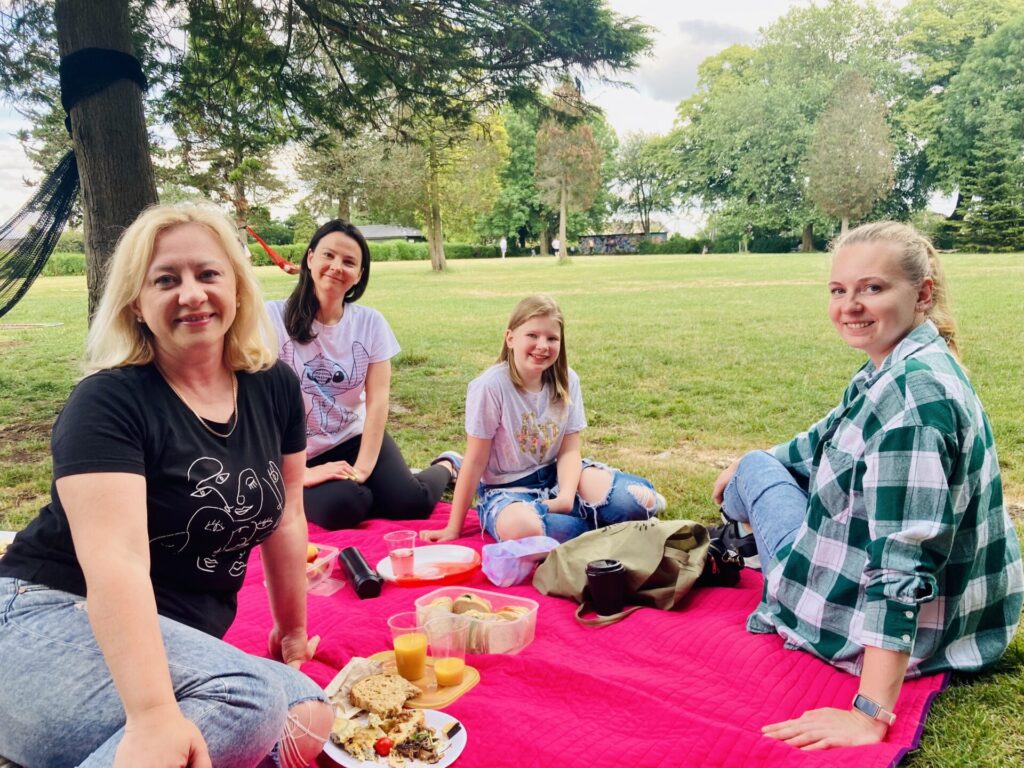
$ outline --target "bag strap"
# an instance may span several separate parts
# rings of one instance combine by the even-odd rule
[[[592,610],[587,602],[584,602],[579,605],[575,614],[577,620],[581,625],[588,626],[604,626],[615,623],[620,621],[639,609],[641,606],[633,606],[621,612],[605,616],[597,615],[593,618],[585,618],[581,615],[589,610]]]

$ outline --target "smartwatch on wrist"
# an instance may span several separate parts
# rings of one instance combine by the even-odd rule
[[[852,704],[852,708],[860,712],[871,719],[880,721],[889,726],[893,725],[896,719],[896,714],[884,708],[878,703],[859,693],[854,698]]]

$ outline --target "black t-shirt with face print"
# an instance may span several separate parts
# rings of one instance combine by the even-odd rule
[[[227,439],[212,435],[176,395],[153,365],[127,367],[89,375],[76,386],[52,429],[53,478],[102,472],[125,472],[144,475],[152,579],[159,613],[221,638],[231,624],[251,549],[275,531],[283,510],[282,455],[305,450],[304,409],[298,382],[291,369],[278,361],[271,369],[254,374],[238,373],[238,425]],[[85,596],[86,583],[76,556],[66,516],[54,482],[50,503],[14,540],[0,564],[0,575],[18,578]],[[209,424],[216,431],[226,433],[232,424]]]

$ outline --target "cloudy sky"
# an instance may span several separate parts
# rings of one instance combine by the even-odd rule
[[[618,13],[637,17],[654,28],[655,46],[651,56],[643,60],[635,71],[621,78],[632,84],[633,89],[594,84],[587,87],[586,96],[603,108],[620,137],[631,131],[665,133],[671,128],[677,104],[695,91],[698,65],[703,59],[735,43],[752,43],[757,39],[758,31],[792,7],[809,4],[795,0],[718,0],[699,2],[691,0],[610,0],[609,5]],[[24,179],[38,182],[38,174],[34,172],[12,134],[23,124],[10,109],[0,107],[0,221],[6,220],[30,195],[31,189],[25,186]],[[682,219],[672,222],[672,229],[693,230],[693,224]]]
[[[634,87],[628,88],[599,85],[588,88],[586,96],[601,106],[620,137],[630,131],[665,133],[671,128],[677,104],[692,94],[696,89],[697,68],[701,61],[733,44],[751,44],[757,40],[759,29],[773,21],[792,7],[809,4],[792,0],[714,0],[710,2],[694,2],[690,0],[610,0],[609,4],[617,13],[636,17],[654,28],[655,45],[651,56],[643,60],[635,71],[621,78]]]

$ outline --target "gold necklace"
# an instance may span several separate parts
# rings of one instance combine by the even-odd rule
[[[218,438],[225,439],[229,438],[233,433],[238,425],[237,402],[238,388],[237,375],[232,371],[232,386],[233,408],[230,421],[232,422],[231,428],[225,433],[221,433],[211,428],[207,422],[196,410],[189,402],[182,392],[173,384],[158,364],[157,368],[174,393],[197,419],[204,429]]]

